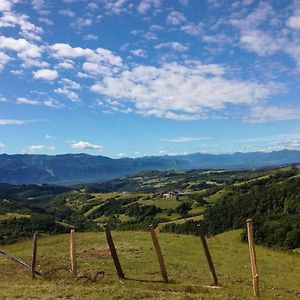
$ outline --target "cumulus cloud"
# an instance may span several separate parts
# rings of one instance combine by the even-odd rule
[[[175,25],[179,25],[186,21],[186,19],[184,15],[180,12],[176,11],[174,11],[170,13],[167,17],[166,21],[168,24]]]
[[[29,146],[28,145],[27,150],[32,151],[37,151],[46,150],[53,151],[55,150],[55,146],[51,146],[39,145],[31,145],[33,146]]]
[[[145,57],[143,58],[147,57],[147,54],[145,50],[141,49],[135,49],[130,51],[134,56],[141,57]]]
[[[48,4],[50,4],[45,2],[47,1],[43,0],[31,0],[32,6],[34,10],[36,10],[37,13],[42,15],[46,15],[50,14],[50,11],[48,9]]]
[[[153,8],[157,8],[156,9],[160,8],[161,4],[161,0],[141,0],[140,4],[138,5],[137,9],[139,13],[144,14],[148,11]]]
[[[203,32],[204,24],[201,22],[200,22],[196,24],[194,23],[189,23],[181,26],[180,29],[187,34],[194,36],[200,36]]]
[[[265,85],[255,82],[230,79],[226,79],[226,70],[222,66],[214,64],[206,65],[194,61],[183,65],[176,63],[170,63],[164,64],[160,67],[146,66],[141,65],[122,72],[118,76],[102,78],[104,79],[96,83],[91,87],[92,91],[103,95],[121,103],[132,103],[135,107],[135,111],[144,115],[150,115],[172,119],[184,120],[203,119],[208,118],[208,111],[214,110],[215,111],[225,109],[227,105],[253,105],[268,98],[269,96],[278,91],[278,87],[271,85]]]
[[[92,34],[89,34],[85,35],[83,39],[89,41],[94,41],[98,40],[98,36]]]
[[[299,15],[293,16],[288,19],[287,24],[290,28],[295,29],[300,29],[300,12],[299,10]]]
[[[103,150],[103,147],[100,145],[92,144],[88,142],[84,141],[80,141],[80,142],[73,143],[71,144],[71,148],[75,149],[86,150],[94,150],[99,151],[99,152]]]
[[[5,0],[1,0],[0,3],[0,10],[1,12],[10,11],[12,7],[13,3],[11,1]]]
[[[0,142],[0,149],[5,148],[5,144],[4,144]]]
[[[24,37],[29,40],[41,40],[40,36],[43,32],[43,28],[39,27],[28,21],[29,17],[25,15],[16,14],[13,12],[4,12],[2,17],[0,17],[0,28],[3,27],[14,27],[19,26],[20,28],[20,34]]]
[[[35,75],[33,77],[36,79],[43,79],[48,81],[52,81],[56,79],[58,76],[58,72],[55,70],[45,69],[41,69],[32,73]]]
[[[68,9],[61,9],[60,11],[59,9],[59,14],[63,16],[70,17],[71,17],[71,18],[75,16],[75,14],[72,10]]]
[[[73,47],[68,44],[62,43],[57,43],[50,46],[51,55],[55,58],[59,59],[74,58],[85,58],[88,62],[101,63],[116,66],[122,66],[122,58],[114,54],[109,50],[102,48],[98,48],[94,50],[89,48]]]
[[[285,39],[280,41],[276,39],[272,36],[267,33],[260,30],[250,30],[248,31],[243,31],[240,38],[240,42],[242,47],[250,51],[256,52],[258,54],[263,56],[264,55],[269,55],[274,53],[282,49]]]
[[[17,104],[32,105],[39,105],[40,103],[38,101],[25,98],[21,97],[17,98],[16,102]]]
[[[133,5],[128,4],[129,0],[104,0],[103,3],[107,13],[110,14],[114,14],[119,15],[123,13],[128,12],[130,8]]]
[[[5,98],[4,96],[0,94],[0,102],[7,102],[6,96]]]
[[[65,96],[72,101],[75,102],[79,100],[79,96],[78,93],[75,92],[65,87],[60,87],[56,89],[54,89],[54,91],[55,93],[60,94]]]
[[[12,58],[5,53],[0,51],[0,72],[2,71],[4,67],[8,62],[12,60]]]
[[[161,43],[155,46],[156,49],[167,48],[175,50],[180,52],[187,51],[189,48],[185,46],[178,42],[174,41],[172,42],[167,42]]]
[[[24,39],[17,39],[9,37],[4,36],[0,36],[0,49],[5,49],[9,51],[14,51],[19,59],[23,60],[23,64],[20,66],[25,67],[36,66],[41,67],[41,66],[45,67],[49,64],[40,60],[40,59],[42,55],[43,51],[42,47],[40,47]]]
[[[74,27],[79,29],[83,27],[91,26],[93,22],[92,23],[92,19],[87,18],[83,18],[79,17],[81,18],[76,19],[71,25]]]

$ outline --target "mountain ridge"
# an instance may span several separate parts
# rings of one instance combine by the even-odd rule
[[[149,170],[179,170],[202,169],[244,169],[279,166],[297,163],[300,163],[300,150],[284,150],[268,152],[251,152],[247,153],[237,152],[229,154],[217,154],[195,153],[183,155],[148,156],[133,158],[128,157],[115,159],[104,156],[97,156],[84,153],[51,155],[41,154],[0,154],[0,182],[16,184],[38,184],[42,183],[61,184],[67,184],[84,183],[102,181],[113,179],[123,176]]]

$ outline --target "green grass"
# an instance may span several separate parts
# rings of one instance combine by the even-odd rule
[[[247,244],[240,242],[240,231],[232,231],[210,238],[208,242],[221,286],[220,290],[205,287],[210,284],[210,280],[202,250],[197,237],[168,234],[158,234],[166,265],[171,283],[167,284],[162,282],[150,235],[148,232],[112,232],[123,269],[127,279],[120,282],[117,278],[111,258],[107,249],[104,233],[81,233],[77,235],[78,268],[80,274],[89,270],[105,270],[105,278],[96,283],[75,281],[71,276],[64,273],[57,275],[50,279],[40,279],[32,280],[28,271],[17,265],[0,257],[0,299],[170,299],[254,299],[252,295],[252,283]],[[257,247],[257,258],[260,275],[261,299],[300,299],[300,256],[286,252],[261,247]],[[69,259],[68,234],[40,238],[38,244],[38,265],[40,270],[45,271],[53,267],[69,267]],[[8,252],[30,263],[31,251],[31,241],[26,241],[3,247]]]
[[[205,200],[210,203],[214,203],[219,200],[222,199],[227,192],[225,189],[223,189],[210,196],[206,197],[204,197]]]
[[[14,218],[30,218],[30,215],[26,214],[14,213],[8,212],[4,214],[0,214],[0,221],[6,220]]]
[[[141,204],[148,205],[153,205],[158,207],[162,209],[168,209],[173,208],[175,209],[183,202],[176,200],[176,197],[172,197],[170,198],[157,198],[146,200],[141,200],[137,201]]]

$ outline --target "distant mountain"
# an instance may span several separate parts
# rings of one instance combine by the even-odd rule
[[[45,155],[23,154],[12,155],[0,154],[0,182],[19,184],[43,183],[68,184],[103,181],[147,170],[178,170],[201,169],[221,169],[244,168],[242,169],[284,165],[295,163],[300,163],[300,151],[292,150],[282,150],[268,153],[262,152],[223,154],[204,154],[198,153],[186,155],[170,156],[156,156],[136,158],[131,158],[113,159],[102,156],[94,156],[86,154],[68,154],[51,156]]]

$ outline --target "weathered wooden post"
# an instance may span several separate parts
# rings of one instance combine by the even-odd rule
[[[31,268],[32,278],[35,278],[36,272],[36,268],[37,252],[37,244],[38,234],[36,231],[33,236],[33,242],[32,257],[32,261]]]
[[[200,228],[200,226],[201,225],[197,224],[197,231],[201,241],[205,255],[208,265],[212,281],[212,286],[218,286],[218,279],[215,270],[214,266],[209,250],[206,239]]]
[[[125,277],[125,276],[122,269],[117,253],[112,237],[111,233],[107,225],[104,226],[105,229],[106,237],[109,247],[114,263],[116,271],[118,275],[118,277],[124,279]]]
[[[157,238],[155,231],[152,225],[149,225],[149,227],[151,235],[156,252],[160,268],[163,279],[167,284],[169,282],[166,269],[163,256],[161,250],[158,239]]]
[[[75,230],[73,229],[71,229],[70,236],[70,253],[71,267],[71,271],[76,278],[77,275],[77,268],[76,251],[76,245],[75,234]]]
[[[253,223],[252,219],[248,219],[246,222],[247,224],[247,228],[248,242],[250,255],[251,265],[252,274],[253,288],[254,295],[255,297],[259,297],[260,296],[259,289],[259,282],[257,266],[256,261],[256,257],[254,241],[253,234]]]
[[[32,270],[32,266],[13,256],[2,250],[0,250],[0,254],[2,254],[5,258],[15,262],[30,270],[31,272]],[[35,270],[35,274],[40,276],[44,276],[41,273]]]

